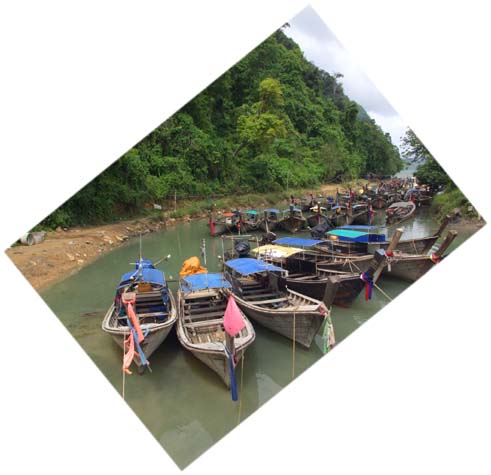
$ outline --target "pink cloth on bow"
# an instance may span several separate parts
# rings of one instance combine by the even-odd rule
[[[242,317],[241,312],[234,299],[232,295],[230,295],[224,316],[224,327],[226,332],[232,337],[236,336],[245,326],[245,323]]]

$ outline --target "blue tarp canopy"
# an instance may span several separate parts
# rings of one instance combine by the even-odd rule
[[[278,214],[280,213],[280,210],[276,209],[268,208],[270,209],[267,209],[263,210],[266,212]]]
[[[141,282],[147,282],[160,285],[166,285],[164,273],[160,270],[157,269],[144,267],[141,272],[135,271],[129,272],[124,274],[121,279],[119,287],[125,286],[134,281]]]
[[[336,236],[340,241],[365,243],[372,242],[380,242],[385,241],[385,235],[381,234],[370,234],[370,233],[353,230],[345,229],[335,229],[327,233],[328,236]]]
[[[330,209],[335,210],[341,208],[345,208],[345,206],[341,205],[338,205],[334,206]]]
[[[217,288],[222,288],[231,287],[230,283],[225,280],[224,276],[220,273],[202,273],[184,277],[181,282],[181,289],[186,293],[192,291]]]
[[[266,271],[286,272],[281,268],[267,263],[261,260],[250,258],[240,258],[232,260],[226,262],[225,265],[240,274],[244,276],[256,273],[260,273]]]
[[[300,209],[296,207],[295,208],[294,206],[293,211],[300,212],[301,212],[301,209]],[[289,207],[288,209],[285,209],[284,212],[287,213],[285,212],[289,212],[291,211]]]
[[[257,215],[259,213],[255,210],[247,210],[249,211],[245,211],[243,214]]]
[[[324,242],[321,240],[317,240],[304,238],[288,237],[282,237],[273,241],[275,244],[284,245],[298,246],[305,247],[311,247],[315,245]]]

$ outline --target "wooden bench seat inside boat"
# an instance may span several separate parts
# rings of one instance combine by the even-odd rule
[[[211,311],[209,312],[196,315],[192,314],[185,314],[185,315],[188,320],[197,321],[201,321],[207,319],[211,317],[223,316],[225,311],[221,310],[223,311],[217,311],[215,312]]]
[[[212,326],[223,325],[223,318],[219,318],[221,319],[212,319],[203,321],[193,322],[185,322],[185,326],[190,329],[201,328]]]
[[[244,299],[247,301],[251,301],[268,297],[278,296],[281,295],[276,292],[272,293],[270,292],[268,293],[259,294],[253,295],[248,295],[244,296]]]
[[[267,304],[276,303],[287,301],[290,300],[286,297],[282,297],[280,298],[271,299],[260,301],[255,301],[250,303],[253,303],[255,305],[263,305]]]

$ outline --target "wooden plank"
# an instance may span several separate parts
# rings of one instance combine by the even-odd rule
[[[272,299],[261,301],[257,301],[251,302],[252,304],[257,305],[261,305],[265,304],[274,303],[285,301],[289,300],[288,299],[287,297],[284,297],[280,298]]]
[[[214,320],[209,320],[198,322],[189,323],[185,323],[185,327],[193,329],[197,328],[201,328],[216,325],[222,325],[223,323],[223,319],[212,319]]]
[[[207,317],[223,316],[224,312],[225,311],[218,311],[216,312],[212,312],[204,313],[196,315],[188,314],[185,316],[191,321],[197,321],[199,320],[209,318]]]
[[[245,295],[244,298],[247,301],[253,301],[259,298],[260,299],[266,297],[271,297],[281,295],[277,292],[273,293],[267,293],[255,295]]]
[[[223,304],[223,305],[210,306],[199,308],[191,308],[185,309],[192,315],[198,315],[201,313],[205,313],[210,310],[224,310],[227,306]]]

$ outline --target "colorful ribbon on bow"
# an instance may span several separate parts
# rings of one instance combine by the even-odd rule
[[[366,273],[361,273],[360,278],[366,283],[365,288],[365,300],[367,301],[371,299],[374,282],[372,277]]]

